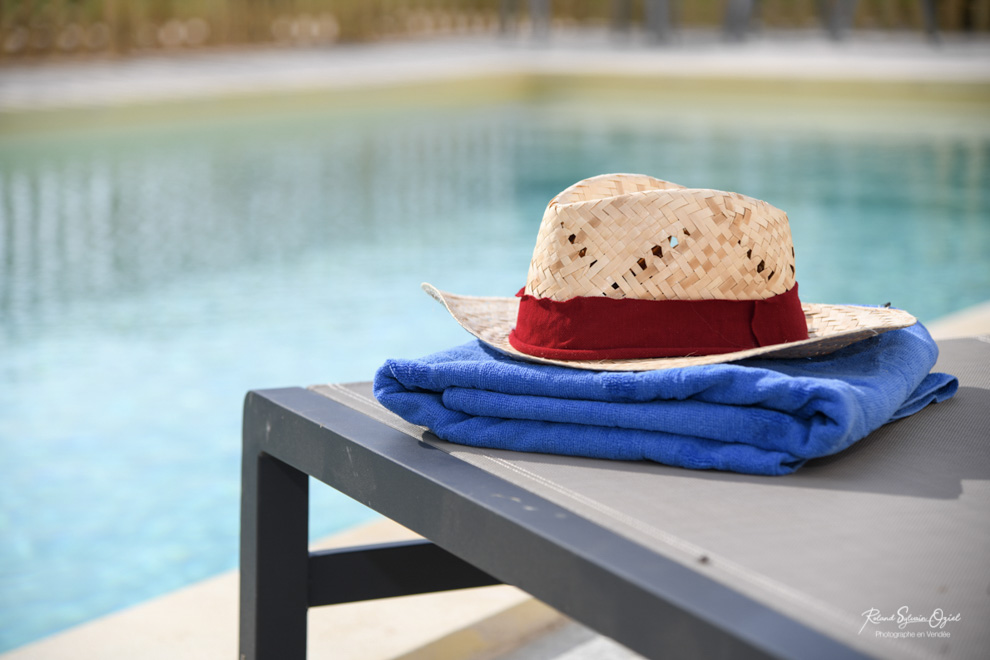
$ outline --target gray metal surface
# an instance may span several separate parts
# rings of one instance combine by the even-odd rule
[[[685,470],[656,465],[483,450],[449,444],[383,410],[371,396],[369,386],[320,386],[313,388],[489,473],[499,477],[785,615],[865,653],[889,657],[985,657],[990,640],[990,464],[990,344],[972,339],[941,342],[942,354],[936,369],[958,375],[962,388],[953,400],[927,408],[913,417],[887,425],[845,452],[809,463],[792,476],[772,478]],[[864,613],[876,609],[881,617],[895,616],[903,607],[910,616],[929,617],[938,610],[960,618],[934,630],[926,623],[867,622]]]

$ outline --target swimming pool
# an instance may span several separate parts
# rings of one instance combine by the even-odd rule
[[[766,200],[790,213],[802,297],[810,301],[877,304],[891,302],[926,321],[990,298],[990,134],[951,130],[952,117],[872,130],[850,115],[836,124],[767,105],[759,117],[704,115],[689,106],[659,109],[542,100],[348,115],[302,112],[218,122],[159,124],[90,133],[34,134],[0,142],[0,651],[233,567],[237,560],[240,407],[247,388],[368,379],[386,357],[421,355],[469,339],[417,286],[423,280],[464,293],[506,296],[522,286],[544,205],[553,195],[580,178],[609,171],[639,171],[687,185],[731,189]],[[316,487],[312,531],[316,537],[370,518],[370,511]]]

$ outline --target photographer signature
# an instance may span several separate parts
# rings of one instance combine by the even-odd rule
[[[940,608],[936,608],[930,616],[915,615],[910,613],[908,606],[902,606],[894,614],[884,615],[878,608],[871,608],[861,614],[866,618],[859,632],[861,634],[868,624],[895,623],[898,629],[902,629],[911,624],[926,623],[932,629],[942,629],[950,622],[957,622],[961,620],[961,613],[947,614]]]

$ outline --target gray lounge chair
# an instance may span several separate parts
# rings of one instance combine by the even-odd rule
[[[448,444],[384,410],[372,399],[369,384],[319,386],[250,392],[245,403],[241,559],[241,659],[306,657],[306,611],[313,606],[499,583],[513,584],[591,628],[648,657],[982,658],[990,644],[990,514],[990,341],[965,339],[942,342],[938,369],[958,375],[961,387],[953,399],[886,426],[839,455],[812,461],[792,476],[771,478],[677,469],[655,464],[618,462],[476,449]],[[421,534],[427,541],[314,553],[307,551],[308,474]],[[920,620],[897,626],[898,611]]]

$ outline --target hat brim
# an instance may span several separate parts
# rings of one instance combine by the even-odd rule
[[[801,303],[808,325],[809,339],[715,355],[615,360],[575,361],[541,358],[520,352],[509,343],[508,335],[515,326],[520,298],[465,296],[442,291],[427,283],[422,283],[423,290],[444,306],[456,322],[477,338],[496,350],[518,359],[543,364],[551,364],[578,369],[605,371],[645,371],[731,362],[753,357],[770,358],[802,358],[828,354],[851,344],[888,331],[911,326],[918,321],[906,311],[891,308],[807,303]]]

